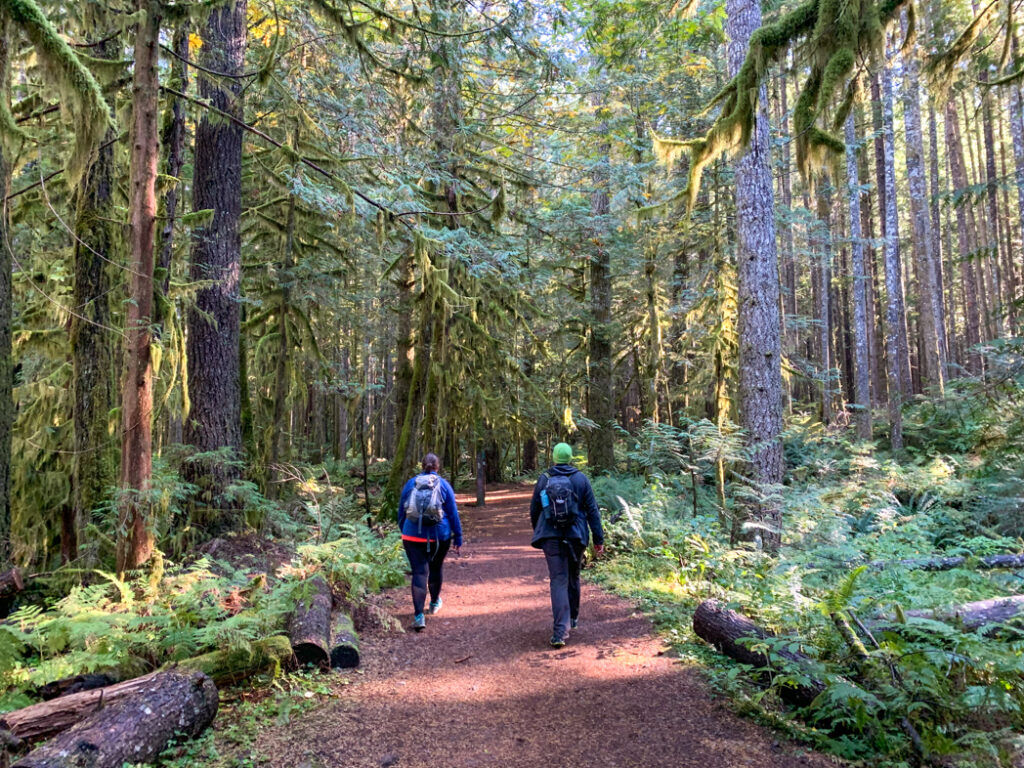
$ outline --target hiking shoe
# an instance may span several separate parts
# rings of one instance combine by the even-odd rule
[[[570,624],[570,628],[574,630],[578,628],[578,618],[572,618]]]
[[[549,643],[551,647],[556,649],[564,647],[566,644],[565,639],[562,637],[557,635],[553,635],[550,639]]]
[[[435,601],[431,601],[429,605],[428,613],[432,615],[437,614],[441,609],[443,602],[441,598],[439,598]]]
[[[413,622],[412,627],[414,631],[418,632],[422,631],[425,627],[425,618],[423,613],[415,614]]]

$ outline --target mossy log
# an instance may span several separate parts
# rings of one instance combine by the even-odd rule
[[[316,576],[309,583],[311,591],[307,599],[300,601],[290,619],[288,632],[295,658],[300,666],[311,665],[327,668],[330,663],[330,643],[332,595],[329,587],[324,577]]]
[[[148,762],[164,751],[171,741],[183,737],[194,738],[209,726],[217,713],[218,695],[214,682],[202,673],[186,673],[175,671],[162,671],[146,677],[131,693],[93,713],[53,739],[37,748],[14,764],[13,768],[120,768],[124,765]]]
[[[1024,554],[1003,554],[986,556],[977,558],[961,556],[943,557],[939,556],[920,558],[914,558],[891,561],[874,561],[868,564],[869,570],[878,570],[898,568],[908,570],[942,571],[962,567],[967,567],[982,570],[1009,569],[1024,569]]]
[[[274,636],[251,644],[248,648],[214,651],[168,665],[164,668],[192,672],[202,672],[208,676],[218,685],[225,685],[237,682],[255,674],[277,674],[283,669],[289,668],[294,662],[291,644],[288,638],[283,636]]]
[[[810,669],[813,663],[809,656],[789,650],[776,650],[769,655],[750,647],[748,640],[762,640],[774,637],[771,633],[758,626],[749,619],[728,608],[719,600],[707,600],[700,604],[694,614],[693,627],[696,634],[718,650],[736,660],[760,669],[776,667],[772,660],[783,659],[805,669],[807,681],[801,684],[780,688],[780,694],[787,702],[800,706],[809,705],[825,688],[824,683],[815,679]]]
[[[359,639],[354,627],[351,617],[344,613],[338,613],[333,620],[332,629],[330,655],[330,663],[332,668],[344,669],[357,667],[360,662]]]

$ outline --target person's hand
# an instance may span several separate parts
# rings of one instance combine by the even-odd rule
[[[595,544],[594,547],[595,555],[599,557],[603,555],[605,551],[605,548],[603,544]]]

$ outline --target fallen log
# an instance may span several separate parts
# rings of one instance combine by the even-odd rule
[[[212,679],[217,686],[225,685],[237,682],[255,674],[270,674],[275,676],[284,668],[290,667],[293,661],[292,647],[288,638],[283,636],[274,636],[251,644],[248,648],[215,651],[166,665],[164,669],[175,669],[186,672],[202,672]]]
[[[1017,596],[994,598],[935,609],[906,611],[904,615],[954,623],[961,627],[964,631],[973,632],[984,629],[986,635],[998,630],[999,626],[1019,616],[1024,609],[1024,595]]]
[[[312,591],[308,598],[300,603],[290,618],[288,632],[294,654],[299,665],[304,666],[308,664],[326,668],[330,663],[330,655],[329,648],[331,625],[332,594],[326,580],[319,575],[307,582]]]
[[[58,697],[109,686],[119,681],[109,674],[93,673],[79,675],[50,682],[39,687],[37,694],[44,700],[50,700]]]
[[[744,616],[728,608],[719,600],[707,600],[700,604],[694,614],[693,627],[696,634],[718,650],[736,660],[760,669],[774,667],[773,660],[781,658],[794,663],[808,673],[806,682],[782,687],[779,691],[785,701],[798,706],[807,706],[826,689],[824,683],[814,678],[810,668],[813,663],[811,658],[801,653],[782,649],[773,651],[770,655],[751,648],[750,643],[741,641],[769,639],[775,637]]]
[[[834,568],[849,569],[865,564],[869,570],[883,570],[897,568],[908,570],[943,571],[965,566],[983,570],[1012,569],[1024,569],[1024,554],[1002,554],[978,557],[968,556],[944,556],[938,555],[926,557],[895,560],[878,560],[866,562],[848,561],[816,562],[802,564],[802,568],[830,569]]]
[[[159,672],[155,672],[148,675],[132,679],[110,686],[67,695],[0,715],[0,729],[6,730],[24,741],[33,742],[49,738],[69,728],[98,710],[145,689]]]
[[[148,676],[130,695],[100,709],[48,742],[40,746],[14,764],[12,768],[119,768],[124,765],[148,762],[164,751],[171,741],[183,735],[192,738],[199,735],[214,719],[218,706],[218,693],[213,681],[204,674],[163,671]]]
[[[332,626],[332,634],[330,654],[330,663],[332,668],[344,669],[358,667],[360,660],[359,639],[350,616],[344,613],[338,613],[334,619]]]

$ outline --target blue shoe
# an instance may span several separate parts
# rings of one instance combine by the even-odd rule
[[[563,648],[566,644],[565,640],[562,636],[554,635],[550,638],[549,643],[551,647],[556,649]]]
[[[425,618],[423,613],[419,613],[414,616],[412,627],[414,631],[418,632],[422,631],[425,627]]]
[[[429,605],[428,613],[432,615],[437,614],[441,610],[443,603],[442,599],[438,598],[436,601],[432,601]]]
[[[572,618],[570,624],[570,628],[574,630],[578,628],[578,618]]]

